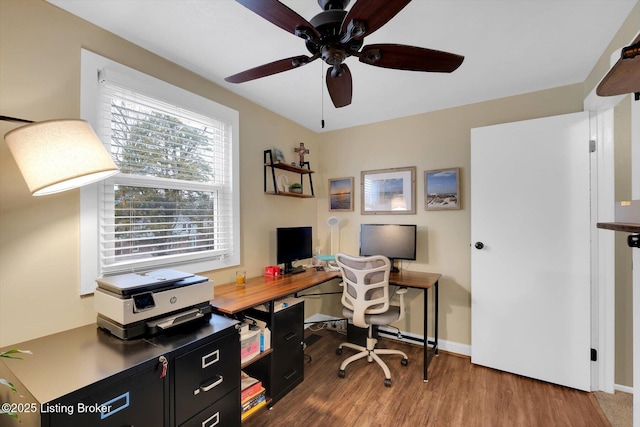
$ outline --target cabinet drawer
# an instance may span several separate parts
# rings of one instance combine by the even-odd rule
[[[241,425],[240,404],[240,394],[239,389],[235,389],[218,401],[182,425],[181,427],[238,427]]]
[[[303,380],[304,374],[304,365],[303,356],[296,356],[296,357],[279,360],[274,364],[273,371],[274,397],[278,398],[283,392],[288,391]]]
[[[161,364],[152,360],[143,371],[113,383],[102,382],[93,392],[91,387],[86,387],[89,393],[86,397],[72,398],[64,398],[50,405],[44,403],[41,408],[43,414],[50,412],[50,427],[84,427],[88,426],[103,427],[120,427],[126,425],[136,425],[160,426],[164,425],[165,408],[164,403],[164,387],[167,377],[161,379]]]
[[[240,346],[239,335],[235,332],[227,336],[206,344],[175,358],[175,404],[176,424],[180,425],[190,418],[193,414],[198,413],[235,389],[239,389],[240,383]],[[239,406],[235,409],[239,411]]]

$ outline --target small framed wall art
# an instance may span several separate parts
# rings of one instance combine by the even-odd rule
[[[344,178],[339,178],[329,179],[328,187],[329,189],[329,211],[353,211],[354,185],[354,177],[346,177]]]
[[[361,214],[416,214],[415,204],[416,186],[416,166],[413,167],[393,168],[389,169],[365,171],[361,172]]]
[[[425,181],[424,185],[425,191],[425,210],[452,210],[461,209],[460,184],[460,168],[450,168],[446,169],[442,169],[425,171],[424,176]]]

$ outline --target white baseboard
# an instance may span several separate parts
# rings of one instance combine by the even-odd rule
[[[471,356],[471,346],[469,345],[463,344],[440,339],[438,341],[438,348],[441,350],[466,356]],[[318,313],[305,319],[305,327],[308,327],[312,323],[328,321],[340,319],[340,318],[319,313]],[[398,340],[412,344],[418,344],[418,342],[423,340],[423,335],[416,334],[408,332],[401,331],[401,335],[405,337],[410,337],[414,339],[403,338]],[[387,329],[390,334],[396,334],[396,330],[389,328],[391,329]],[[433,337],[429,337],[429,341],[433,341]],[[381,328],[380,329],[385,330],[385,328]]]
[[[338,320],[342,318],[340,318],[319,313],[317,313],[305,319],[305,329],[309,327],[311,324],[316,323],[335,320]]]
[[[626,393],[633,394],[634,390],[634,387],[627,386],[616,384],[614,384],[614,390],[617,391],[625,392]]]

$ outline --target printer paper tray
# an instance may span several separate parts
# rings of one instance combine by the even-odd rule
[[[212,306],[207,302],[194,306],[187,310],[167,314],[159,317],[123,325],[98,313],[97,323],[100,328],[105,329],[121,339],[131,339],[152,336],[174,327],[209,319],[213,310]]]

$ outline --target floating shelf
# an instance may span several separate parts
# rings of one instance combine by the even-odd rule
[[[610,223],[597,223],[597,228],[610,230],[617,231],[633,233],[640,233],[640,224],[628,223],[621,223],[614,222]]]

